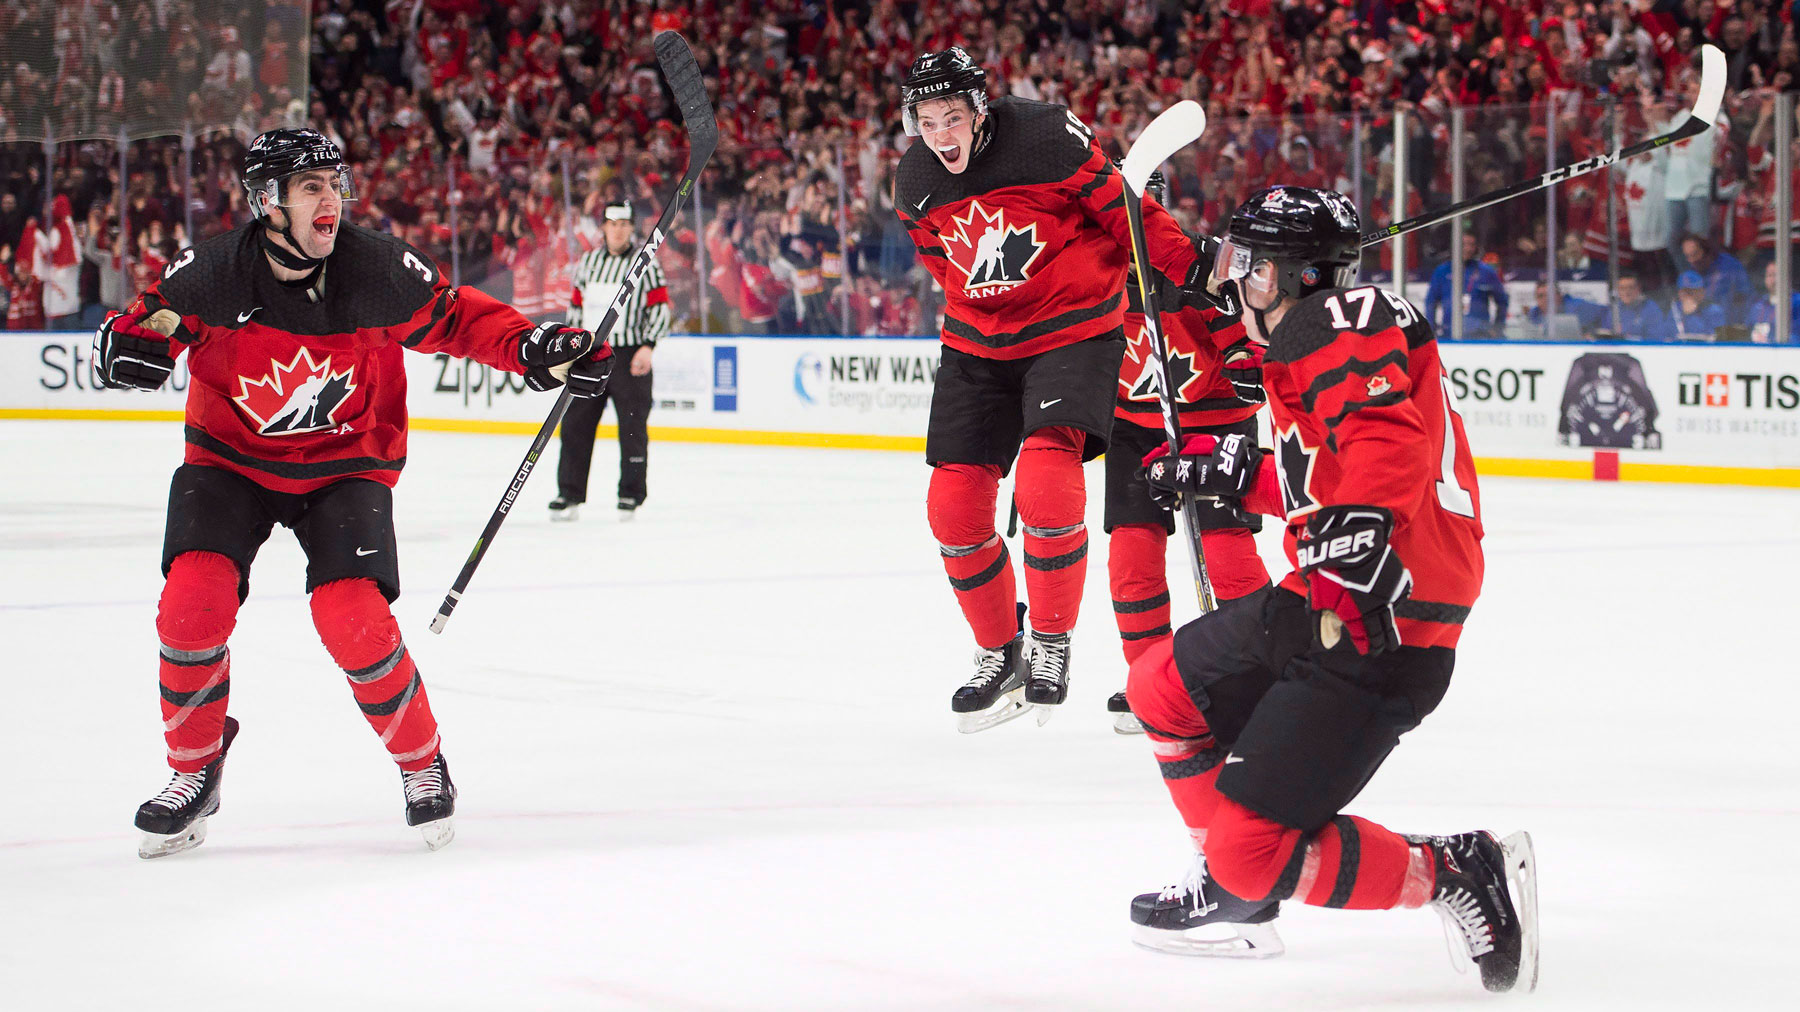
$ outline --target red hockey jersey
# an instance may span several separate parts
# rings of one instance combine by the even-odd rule
[[[1222,374],[1223,351],[1247,337],[1240,318],[1209,307],[1159,313],[1159,322],[1170,353],[1171,379],[1182,429],[1187,430],[1236,423],[1253,416],[1259,407],[1239,400]],[[1124,329],[1129,342],[1121,370],[1115,418],[1160,431],[1164,425],[1153,359],[1155,352],[1144,326],[1144,315],[1135,282],[1126,285],[1129,301]]]
[[[1095,337],[1124,327],[1124,277],[1131,258],[1122,178],[1096,144],[1090,130],[1063,106],[1008,97],[989,103],[990,139],[962,174],[951,174],[924,143],[914,143],[900,160],[895,187],[895,207],[926,266],[946,292],[942,341],[962,352],[990,359],[1019,359]],[[1180,283],[1198,256],[1169,213],[1146,201],[1144,222],[1150,260],[1160,272]]]
[[[498,369],[519,373],[518,344],[532,326],[523,315],[475,289],[450,287],[425,254],[393,237],[345,222],[316,286],[285,284],[274,277],[252,223],[183,251],[131,307],[151,313],[167,308],[181,317],[171,340],[175,356],[186,350],[191,380],[186,408],[186,462],[233,471],[273,491],[302,494],[343,478],[361,477],[393,486],[405,461],[408,417],[403,349],[471,358]]]
[[[1308,515],[1324,506],[1353,504],[1383,506],[1393,512],[1395,525],[1390,544],[1414,577],[1413,595],[1394,606],[1403,646],[1455,646],[1463,623],[1479,593],[1484,571],[1478,481],[1461,419],[1456,413],[1431,327],[1413,305],[1383,289],[1364,287],[1315,293],[1291,308],[1275,328],[1263,364],[1276,447],[1273,456],[1281,503],[1250,500],[1251,508],[1287,517],[1286,550],[1291,563]],[[1307,590],[1299,573],[1289,573],[1282,585],[1304,595]]]

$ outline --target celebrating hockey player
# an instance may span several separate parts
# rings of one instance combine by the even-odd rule
[[[192,379],[186,407],[185,461],[174,473],[161,563],[166,580],[157,612],[163,725],[172,780],[136,812],[141,857],[158,857],[201,844],[207,817],[218,810],[222,765],[239,725],[227,712],[231,655],[227,647],[255,555],[276,523],[291,528],[307,557],[306,588],[317,633],[346,676],[358,705],[401,771],[408,825],[419,826],[432,850],[451,841],[455,794],[421,678],[388,606],[400,592],[391,490],[405,461],[407,428],[403,350],[451,353],[519,374],[538,391],[569,384],[576,397],[602,394],[612,366],[610,348],[587,332],[549,323],[534,328],[524,316],[475,289],[450,287],[426,255],[402,241],[343,221],[345,203],[353,198],[350,174],[336,145],[314,130],[279,129],[257,136],[247,152],[243,175],[254,220],[184,252],[122,313],[111,315],[95,335],[96,380],[107,386],[157,390],[186,350]]]
[[[1295,567],[1280,584],[1225,603],[1143,654],[1130,668],[1128,703],[1151,737],[1166,785],[1201,852],[1184,883],[1132,901],[1138,941],[1167,951],[1257,956],[1281,951],[1270,925],[1282,900],[1361,910],[1434,905],[1460,940],[1489,990],[1531,990],[1537,975],[1535,871],[1529,835],[1405,836],[1340,810],[1359,793],[1399,740],[1437,706],[1448,687],[1461,627],[1479,592],[1483,569],[1479,492],[1461,420],[1455,415],[1431,327],[1410,303],[1374,287],[1351,288],[1361,252],[1356,212],[1341,194],[1298,187],[1273,187],[1251,197],[1231,218],[1209,284],[1238,286],[1249,336],[1267,344],[1263,370],[1277,448],[1265,452],[1240,435],[1189,437],[1175,462],[1158,453],[1146,461],[1146,479],[1157,496],[1218,495],[1287,520],[1286,550]],[[1235,937],[1208,940],[1223,925]]]
[[[961,731],[980,731],[1039,707],[1040,723],[1066,697],[1070,643],[1086,572],[1085,486],[1081,463],[1103,452],[1112,426],[1114,391],[1124,350],[1124,283],[1130,243],[1121,177],[1097,146],[1088,128],[1062,106],[1014,98],[986,99],[984,72],[960,47],[918,57],[902,88],[904,126],[916,142],[900,160],[895,206],[925,265],[945,290],[942,361],[935,381],[926,452],[932,472],[927,499],[929,521],[958,600],[978,644],[975,676],[952,696]],[[1156,205],[1145,219],[1152,265],[1188,291],[1204,294],[1204,264],[1170,215]],[[998,483],[1017,456],[1015,497],[1024,526],[1025,580],[1030,606],[1030,637],[1025,637],[1010,558],[994,524]]]
[[[1167,443],[1150,343],[1138,284],[1127,282],[1126,334],[1130,338],[1121,372],[1109,452],[1105,455],[1106,491],[1104,525],[1109,538],[1108,568],[1113,608],[1127,665],[1171,632],[1166,560],[1167,538],[1176,531],[1173,515],[1154,502],[1138,473],[1143,456]],[[1159,314],[1173,369],[1171,384],[1183,432],[1256,437],[1255,414],[1264,399],[1260,370],[1261,350],[1250,342],[1237,315],[1204,305]],[[1269,584],[1269,575],[1257,553],[1253,533],[1261,529],[1261,517],[1230,508],[1220,499],[1205,499],[1200,538],[1217,600],[1243,597]],[[1142,725],[1129,712],[1127,696],[1122,690],[1107,701],[1119,733],[1141,733]],[[1165,181],[1157,171],[1146,182],[1145,205],[1165,203]]]

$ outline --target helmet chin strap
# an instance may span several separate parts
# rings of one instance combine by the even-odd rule
[[[265,252],[280,265],[289,270],[311,272],[324,263],[323,259],[309,257],[298,252],[302,247],[293,234],[291,216],[284,208],[282,212],[287,224],[280,227],[274,225],[272,216],[266,215],[262,218],[263,228],[259,233],[259,241]],[[292,246],[291,250],[276,243],[270,235],[271,230],[278,233]]]

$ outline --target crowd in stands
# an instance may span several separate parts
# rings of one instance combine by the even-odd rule
[[[683,31],[710,82],[722,135],[697,202],[662,250],[681,329],[882,334],[935,333],[938,300],[891,208],[892,171],[908,140],[900,129],[896,87],[916,53],[961,43],[989,70],[989,92],[1066,103],[1116,153],[1165,105],[1186,97],[1205,103],[1212,128],[1170,166],[1170,208],[1188,230],[1216,229],[1236,202],[1271,181],[1331,187],[1355,194],[1368,224],[1392,220],[1396,128],[1405,130],[1406,216],[1451,202],[1457,161],[1470,195],[1669,129],[1694,99],[1702,41],[1726,50],[1729,90],[1720,128],[1668,150],[1469,217],[1462,292],[1450,291],[1448,226],[1408,236],[1407,261],[1442,332],[1460,311],[1465,336],[1499,336],[1504,320],[1572,316],[1582,333],[1723,339],[1770,334],[1774,221],[1776,92],[1800,90],[1794,0],[1214,0],[760,0],[313,0],[308,102],[250,104],[195,145],[189,182],[178,138],[133,143],[122,180],[117,149],[104,142],[59,145],[48,176],[37,144],[0,144],[0,285],[9,327],[85,324],[129,294],[182,244],[243,223],[248,212],[234,174],[243,143],[258,130],[289,119],[324,130],[344,148],[358,186],[351,219],[395,232],[434,255],[445,269],[541,316],[563,311],[569,260],[599,242],[599,207],[627,197],[646,226],[685,168],[685,133],[657,72],[650,40],[663,28]],[[119,27],[151,21],[185,0],[83,0],[83,10]],[[1544,287],[1533,307],[1508,306],[1507,282],[1560,281],[1610,284],[1616,247],[1618,286],[1592,299]],[[1365,277],[1393,270],[1393,243],[1365,255]],[[96,53],[132,34],[122,27],[93,41]]]

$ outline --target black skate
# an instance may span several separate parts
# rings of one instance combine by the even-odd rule
[[[224,720],[223,739],[220,754],[195,774],[175,773],[166,787],[157,795],[138,807],[134,825],[143,832],[138,849],[139,857],[146,859],[167,856],[197,847],[206,840],[207,818],[219,811],[223,761],[239,728],[238,721],[228,716]]]
[[[1538,938],[1535,860],[1529,833],[1519,832],[1499,842],[1491,833],[1480,831],[1445,837],[1408,837],[1412,842],[1424,845],[1432,855],[1436,882],[1431,903],[1445,922],[1452,962],[1459,971],[1465,971],[1470,960],[1479,968],[1484,988],[1494,992],[1535,990],[1538,974]]]
[[[1177,954],[1235,958],[1273,958],[1286,950],[1271,922],[1280,914],[1278,901],[1252,902],[1233,895],[1208,878],[1203,857],[1197,857],[1184,880],[1157,893],[1142,894],[1132,899],[1133,943],[1158,951]]]
[[[441,751],[430,765],[418,771],[401,771],[406,801],[406,821],[409,826],[419,827],[429,850],[436,851],[451,842],[455,833],[453,817],[457,792],[448,772],[447,763]]]
[[[1027,669],[1024,659],[1024,605],[1017,605],[1019,632],[1004,647],[997,649],[978,649],[975,656],[976,674],[954,693],[951,702],[952,711],[958,715],[958,732],[973,733],[997,726],[1023,715],[1030,709],[1022,700]]]
[[[1071,650],[1069,633],[1048,634],[1032,630],[1028,641],[1026,654],[1030,671],[1025,690],[1025,701],[1037,707],[1037,723],[1041,726],[1047,723],[1054,711],[1051,707],[1058,706],[1066,699],[1069,679],[1069,662]]]
[[[644,497],[620,496],[617,501],[618,516],[621,521],[631,520],[644,502]]]
[[[1141,734],[1146,732],[1144,726],[1131,712],[1125,691],[1120,691],[1108,698],[1107,711],[1113,714],[1113,726],[1116,733],[1123,735]]]
[[[548,508],[551,521],[556,522],[570,522],[578,519],[581,501],[559,496],[550,501]]]

